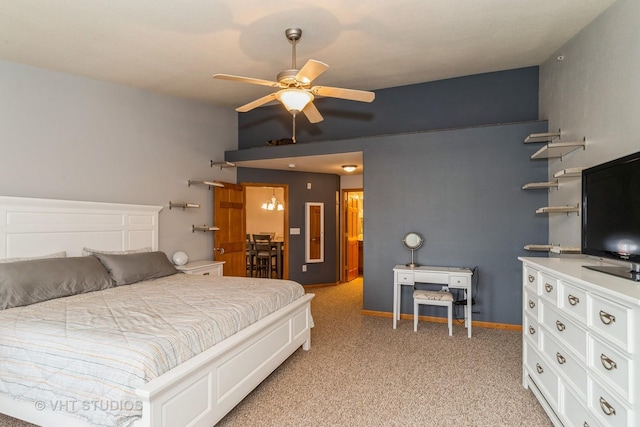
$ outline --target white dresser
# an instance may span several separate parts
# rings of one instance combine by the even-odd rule
[[[216,276],[223,276],[223,267],[224,261],[195,261],[179,266],[175,268],[187,274],[207,275]]]
[[[640,357],[637,350],[640,345],[640,283],[586,269],[582,265],[603,265],[598,261],[581,257],[577,258],[519,258],[523,263],[523,386],[531,389],[556,426],[615,426],[636,427],[640,425]]]

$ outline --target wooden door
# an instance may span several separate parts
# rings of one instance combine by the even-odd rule
[[[225,262],[223,270],[225,276],[246,276],[246,257],[244,195],[244,189],[242,185],[228,183],[224,183],[224,188],[214,187],[214,225],[219,228],[214,234],[214,260]]]
[[[359,259],[357,227],[358,215],[359,212],[357,199],[348,196],[347,205],[345,227],[345,232],[347,240],[346,256],[347,260],[347,269],[346,281],[351,281],[358,277],[358,261]]]

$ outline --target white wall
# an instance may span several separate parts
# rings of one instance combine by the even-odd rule
[[[586,137],[586,150],[571,153],[561,160],[549,160],[549,176],[561,169],[580,166],[589,167],[640,150],[640,26],[640,0],[619,0],[549,58],[540,68],[540,118],[548,120],[550,130],[562,129],[562,140],[569,141]],[[575,215],[556,214],[549,217],[549,243],[580,246],[580,218]],[[561,180],[560,189],[549,192],[549,206],[580,203],[581,183],[579,178]],[[565,56],[563,61],[556,60],[559,55]]]
[[[236,169],[211,168],[210,160],[223,161],[224,151],[237,149],[237,115],[232,108],[223,108],[199,102],[157,94],[146,91],[8,62],[0,62],[0,195],[158,205],[166,207],[160,214],[160,249],[171,255],[175,250],[185,250],[192,260],[212,258],[212,233],[192,233],[191,224],[212,224],[212,193],[205,187],[188,187],[186,181],[212,179],[236,183]],[[202,208],[185,211],[168,208],[169,201],[198,203]]]

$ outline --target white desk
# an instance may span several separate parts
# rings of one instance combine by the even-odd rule
[[[402,265],[396,265],[393,270],[394,274],[393,326],[394,330],[400,317],[401,307],[401,294],[402,286],[413,286],[418,283],[442,284],[450,288],[455,288],[464,289],[465,296],[467,303],[464,308],[465,316],[465,326],[467,329],[469,338],[471,337],[472,325],[472,295],[471,291],[473,271],[468,268],[422,266],[412,268]]]

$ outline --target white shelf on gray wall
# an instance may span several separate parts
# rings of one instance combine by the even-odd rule
[[[531,156],[532,160],[542,159],[557,158],[561,158],[566,155],[580,148],[585,149],[586,139],[582,141],[561,142],[563,141],[549,143],[544,146]]]
[[[213,187],[223,187],[225,186],[221,183],[213,181],[206,181],[188,180],[188,186],[195,185],[201,185],[208,186],[209,190]]]
[[[523,191],[524,190],[541,189],[549,189],[554,187],[557,188],[559,187],[559,183],[556,179],[556,181],[528,183],[522,186]]]
[[[550,206],[538,208],[536,211],[537,214],[566,213],[568,214],[573,213],[579,213],[579,203],[575,206],[568,205],[562,206]]]
[[[577,247],[564,246],[560,245],[550,244],[530,244],[524,246],[524,249],[530,251],[537,251],[557,253],[561,254],[562,253],[567,253],[576,254],[581,253],[581,249]]]
[[[564,178],[581,177],[582,171],[585,167],[572,167],[574,168],[569,168],[558,171],[554,173],[554,177],[557,178]]]
[[[528,135],[524,140],[524,143],[533,143],[550,142],[556,139],[561,137],[561,131],[560,129],[556,132],[552,132],[532,134]]]

